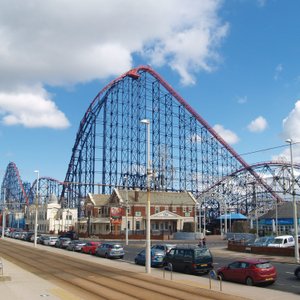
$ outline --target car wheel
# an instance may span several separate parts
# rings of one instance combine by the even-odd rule
[[[253,279],[251,277],[247,277],[246,280],[246,285],[251,286],[253,286]]]
[[[295,276],[299,279],[300,279],[300,268],[298,268],[295,272]]]
[[[120,259],[123,259],[124,256],[120,256]]]
[[[90,249],[89,254],[92,255],[93,255],[92,251]]]
[[[138,261],[139,260],[135,259],[135,264],[138,265]]]
[[[109,258],[107,253],[105,253],[105,258]]]

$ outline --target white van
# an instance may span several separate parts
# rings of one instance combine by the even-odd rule
[[[267,246],[270,247],[277,247],[284,248],[291,247],[295,246],[295,241],[293,236],[289,235],[283,235],[285,236],[281,236],[275,237],[274,241]]]

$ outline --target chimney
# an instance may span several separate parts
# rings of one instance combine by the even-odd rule
[[[135,202],[138,202],[139,200],[139,190],[135,190],[134,197]]]

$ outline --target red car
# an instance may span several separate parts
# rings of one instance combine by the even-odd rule
[[[92,241],[90,242],[88,242],[81,248],[81,252],[89,254],[95,255],[96,249],[101,243],[102,242],[98,242]]]
[[[247,284],[248,285],[254,285],[258,284],[263,283],[271,284],[275,282],[277,278],[277,272],[275,266],[271,265],[269,261],[261,259],[257,259],[243,259],[235,261],[226,266],[222,267],[217,270],[217,274],[224,280],[233,281]]]

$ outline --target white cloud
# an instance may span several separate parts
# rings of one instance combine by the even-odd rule
[[[63,113],[58,110],[54,103],[54,102],[47,100],[47,94],[41,90],[40,94],[27,92],[26,91],[17,93],[0,93],[0,110],[3,116],[2,123],[6,125],[22,125],[26,127],[32,128],[37,127],[47,127],[51,128],[60,129],[65,128],[69,126],[69,122]]]
[[[221,125],[220,124],[216,124],[213,128],[227,143],[231,144],[235,144],[239,142],[239,138],[238,137],[235,133],[230,130],[226,129]]]
[[[278,64],[275,69],[274,80],[278,80],[280,76],[281,72],[282,74],[283,68],[282,64]]]
[[[212,71],[220,61],[217,50],[221,43],[228,33],[228,25],[222,22],[218,16],[222,0],[165,0],[161,2],[157,2],[150,0],[101,0],[88,0],[84,1],[74,0],[41,0],[22,1],[0,1],[0,92],[9,96],[12,92],[16,94],[20,86],[31,88],[37,85],[43,85],[64,86],[119,75],[133,67],[133,56],[138,56],[143,63],[158,66],[168,66],[179,74],[183,84],[195,84],[195,74],[200,71]],[[13,123],[21,122],[14,119],[7,116],[6,121]],[[53,113],[61,114],[58,108],[54,108]],[[39,101],[54,101],[49,98]],[[27,101],[27,97],[23,97],[23,101]],[[41,96],[37,93],[36,100]]]
[[[267,128],[268,124],[265,118],[261,116],[260,116],[255,119],[256,120],[251,121],[249,125],[247,127],[249,131],[254,132],[261,132],[265,130]]]
[[[283,142],[287,140],[287,139],[291,139],[293,142],[293,157],[295,162],[300,163],[300,130],[299,132],[300,125],[300,100],[298,100],[295,104],[295,106],[291,112],[289,114],[283,121],[282,126],[283,124],[283,130],[281,134],[282,140]],[[278,155],[273,157],[272,159],[277,160],[282,160],[284,159],[289,162],[290,160],[290,151],[287,143],[287,148],[281,153]]]
[[[237,101],[239,104],[244,104],[248,102],[248,100],[247,96],[242,96],[244,97],[239,97]]]
[[[266,5],[267,1],[268,0],[257,0],[257,2],[259,6],[260,7],[264,7]]]

